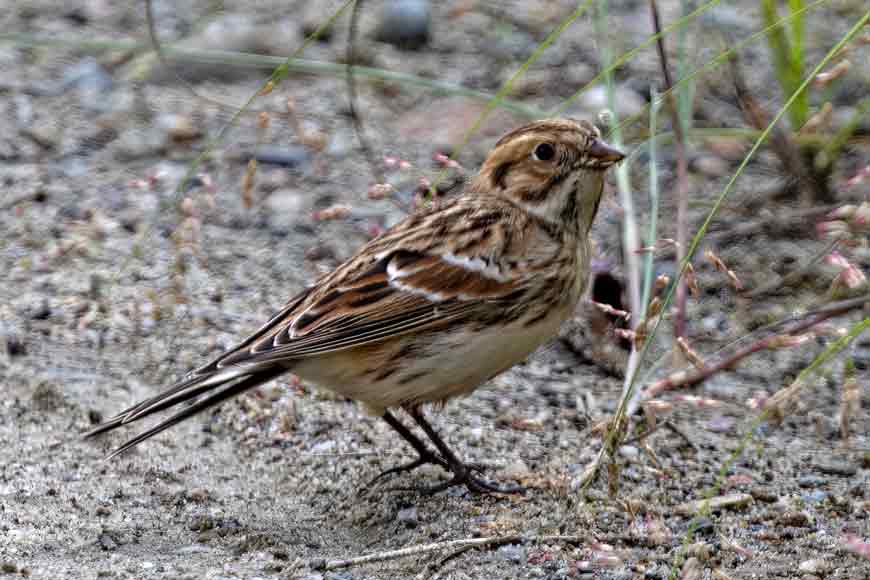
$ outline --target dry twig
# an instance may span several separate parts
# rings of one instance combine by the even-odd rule
[[[674,142],[677,161],[677,196],[678,200],[677,219],[677,269],[681,268],[686,256],[688,221],[688,165],[685,136],[677,105],[673,97],[673,82],[670,72],[663,36],[658,36],[657,43],[660,64],[664,78],[668,104],[671,113],[673,130],[675,138]],[[686,337],[686,314],[687,292],[686,281],[684,277],[678,277],[676,295],[676,313],[674,319],[674,333],[676,337]],[[655,35],[661,35],[661,28],[659,12],[656,0],[649,0]]]
[[[349,112],[357,138],[364,157],[369,166],[376,183],[384,183],[385,179],[383,173],[365,132],[364,122],[358,109],[356,103],[358,97],[355,72],[356,58],[356,44],[359,16],[364,0],[356,0],[351,13],[348,31],[348,38],[346,50],[346,80],[348,95]]]
[[[312,569],[327,571],[421,555],[434,552],[457,549],[464,550],[472,548],[485,547],[490,548],[512,543],[548,543],[559,542],[573,544],[580,544],[588,539],[581,536],[569,535],[534,535],[510,534],[510,535],[479,538],[470,538],[416,545],[394,550],[376,553],[345,559],[322,561],[312,563]]]
[[[870,304],[870,295],[865,295],[860,297],[830,304],[804,315],[804,320],[786,331],[763,338],[737,351],[720,361],[694,373],[683,370],[651,385],[645,392],[645,398],[652,398],[665,391],[692,386],[699,384],[717,373],[731,368],[744,358],[760,351],[775,347],[782,343],[784,338],[796,338],[805,331],[825,321],[863,307]]]

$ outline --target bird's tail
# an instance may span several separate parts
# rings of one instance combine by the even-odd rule
[[[230,367],[205,373],[193,373],[167,390],[134,406],[129,408],[101,424],[85,434],[84,438],[90,438],[115,429],[181,403],[189,401],[193,403],[128,441],[109,455],[109,459],[127,451],[140,443],[201,411],[218,404],[234,396],[268,381],[287,371],[286,367],[259,367],[254,368]]]

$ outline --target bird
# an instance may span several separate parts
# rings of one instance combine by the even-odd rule
[[[384,471],[374,480],[429,464],[440,466],[453,477],[420,491],[434,493],[459,484],[476,493],[523,492],[521,487],[486,479],[480,466],[463,461],[440,436],[424,414],[424,406],[437,408],[451,399],[465,395],[521,361],[558,332],[562,323],[571,317],[587,286],[590,269],[590,230],[602,197],[606,170],[624,158],[623,152],[604,141],[600,131],[591,121],[556,118],[535,121],[510,131],[498,140],[476,175],[457,196],[426,204],[362,247],[355,255],[296,295],[256,331],[234,347],[190,373],[164,391],[126,409],[85,433],[86,439],[116,429],[176,406],[181,408],[116,449],[109,459],[202,411],[286,373],[359,402],[373,414],[380,417],[408,443],[417,455],[415,460]],[[401,409],[428,438],[429,445],[393,413]]]

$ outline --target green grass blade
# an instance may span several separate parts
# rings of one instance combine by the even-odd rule
[[[628,281],[627,290],[631,312],[640,312],[642,308],[641,297],[641,285],[639,261],[635,251],[638,245],[637,226],[629,176],[629,163],[623,162],[616,169],[617,188],[621,207],[623,211],[622,230],[624,263]],[[600,49],[609,110],[615,127],[619,128],[619,122],[613,78],[613,68],[610,62],[612,53],[607,24],[609,13],[608,0],[598,0],[595,20],[596,28],[599,38]],[[623,141],[621,131],[611,132],[611,140],[618,149],[623,149]]]
[[[804,0],[788,0],[790,12],[799,14],[791,20],[791,47],[790,60],[792,77],[796,83],[803,77],[805,64],[804,48],[806,39],[805,34],[804,17],[800,10],[805,4]],[[795,112],[794,116],[800,119],[801,127],[809,119],[810,113],[808,91],[802,91],[794,107]],[[799,127],[794,127],[796,131]]]
[[[674,281],[664,299],[662,311],[667,312],[673,299],[678,280],[683,276],[689,263],[692,259],[712,222],[732,190],[736,182],[758,150],[769,137],[772,131],[799,96],[800,92],[806,89],[812,81],[828,64],[839,51],[855,37],[870,20],[870,12],[867,12],[825,56],[807,76],[759,136],[718,197],[699,230],[693,238]],[[614,424],[620,424],[627,411],[628,402],[637,386],[638,370],[631,375],[629,391],[622,397],[614,418]],[[659,317],[640,353],[641,361],[645,361],[657,333],[663,317]],[[607,447],[614,448],[618,446],[619,431],[614,429],[608,435]]]

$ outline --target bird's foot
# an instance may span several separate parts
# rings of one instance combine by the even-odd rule
[[[448,462],[438,454],[427,450],[422,451],[424,452],[418,454],[418,458],[410,462],[402,464],[398,466],[387,469],[381,472],[364,486],[364,489],[370,488],[385,478],[394,475],[410,471],[427,464],[440,466],[445,469],[450,470]]]
[[[445,482],[420,491],[425,494],[433,494],[458,485],[463,485],[472,493],[479,494],[490,493],[513,494],[520,494],[525,492],[525,487],[514,484],[500,484],[477,475],[482,473],[481,466],[474,464],[459,463],[449,467],[454,476]]]
[[[525,492],[525,488],[519,485],[511,484],[499,484],[476,475],[482,473],[482,468],[477,464],[468,464],[463,463],[456,465],[441,465],[452,473],[453,477],[444,482],[429,486],[395,488],[390,491],[411,491],[426,495],[432,495],[456,486],[464,485],[471,493],[478,494],[492,493],[509,494],[519,494]]]

